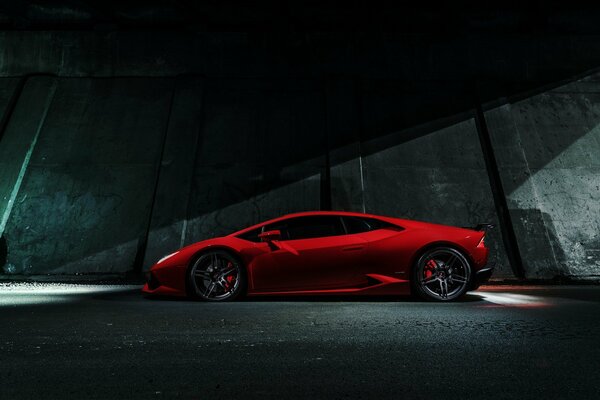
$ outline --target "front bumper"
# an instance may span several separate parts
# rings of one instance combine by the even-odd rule
[[[181,297],[186,296],[185,277],[186,266],[171,266],[167,267],[157,268],[152,267],[150,271],[146,273],[146,279],[147,281],[142,290],[142,292],[146,294],[157,295],[180,296]]]

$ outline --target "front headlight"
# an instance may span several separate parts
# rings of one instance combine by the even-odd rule
[[[180,251],[176,251],[176,252],[169,254],[160,259],[157,263],[158,264],[170,258],[178,253]]]

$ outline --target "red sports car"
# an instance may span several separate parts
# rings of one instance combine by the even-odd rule
[[[399,295],[413,293],[430,300],[447,301],[456,299],[488,280],[494,268],[486,266],[489,251],[484,242],[486,223],[473,228],[460,228],[381,216],[347,212],[306,212],[288,215],[261,223],[228,235],[195,243],[162,258],[149,270],[143,292],[150,294],[189,296],[210,301],[232,300],[243,294],[248,296],[265,295]]]

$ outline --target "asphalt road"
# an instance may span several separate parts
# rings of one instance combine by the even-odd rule
[[[96,399],[163,398],[208,399],[256,398],[265,399],[323,398],[466,399],[600,399],[600,286],[550,287],[484,287],[461,302],[448,304],[427,303],[408,299],[362,299],[326,298],[266,299],[220,304],[143,298],[136,287],[37,284],[33,285],[0,284],[0,399]]]

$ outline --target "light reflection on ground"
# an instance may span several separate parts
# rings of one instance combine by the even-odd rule
[[[0,307],[7,306],[46,304],[57,304],[77,301],[85,297],[89,297],[99,294],[121,293],[133,290],[137,291],[141,289],[142,285],[103,284],[59,283],[41,282],[0,282]],[[563,303],[581,302],[585,298],[555,298],[547,296],[548,287],[537,286],[486,285],[477,290],[470,293],[483,299],[485,303],[481,304],[480,307],[506,307],[529,308],[548,307]],[[578,292],[584,292],[585,286],[574,289]]]
[[[0,306],[11,306],[40,304],[63,303],[77,300],[82,297],[102,293],[115,293],[133,290],[142,288],[140,285],[76,284],[68,283],[51,283],[29,282],[5,282],[0,284]]]
[[[477,295],[481,296],[485,301],[496,304],[496,305],[518,307],[546,307],[551,305],[546,299],[542,297],[529,295],[509,293],[477,291]]]

